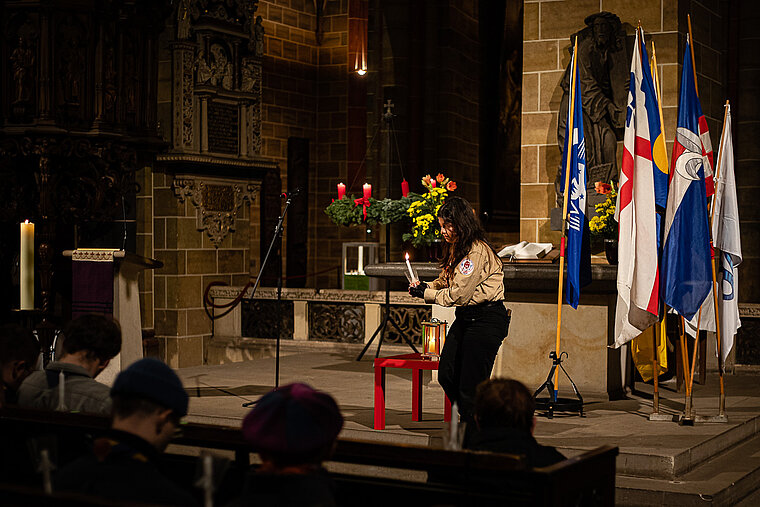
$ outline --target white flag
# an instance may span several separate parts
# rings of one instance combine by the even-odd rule
[[[734,174],[734,158],[732,142],[730,105],[727,105],[726,122],[719,152],[719,174],[714,199],[714,215],[712,225],[712,234],[717,257],[720,261],[717,274],[719,323],[721,329],[722,359],[725,360],[734,344],[734,335],[741,325],[738,306],[738,266],[742,261],[738,207]]]

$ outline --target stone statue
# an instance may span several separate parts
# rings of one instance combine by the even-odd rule
[[[196,76],[197,83],[204,84],[210,81],[213,75],[212,71],[207,62],[205,56],[205,52],[202,47],[199,50],[196,60],[197,78]]]
[[[254,55],[260,58],[264,55],[264,29],[261,16],[257,16],[253,29],[254,33],[253,47]]]
[[[191,11],[193,0],[180,0],[177,10],[177,40],[186,39],[190,38],[191,18]]]
[[[571,37],[571,44],[578,36],[578,72],[580,81],[586,151],[587,177],[588,189],[593,189],[596,181],[618,181],[618,169],[616,147],[618,139],[622,139],[627,101],[630,59],[625,44],[625,33],[617,15],[607,12],[599,12],[585,18],[586,27]],[[568,107],[571,70],[569,64],[560,85],[563,91],[558,120],[558,143],[561,151],[564,147],[566,120]],[[562,197],[559,191],[561,172],[560,166],[555,183],[558,206],[562,206]],[[588,202],[589,209],[593,212],[595,201],[590,191]]]
[[[28,102],[31,96],[32,82],[32,75],[34,64],[34,52],[29,47],[23,36],[18,37],[18,45],[11,54],[10,59],[12,63],[13,74],[13,78],[15,89],[13,104],[24,102]]]

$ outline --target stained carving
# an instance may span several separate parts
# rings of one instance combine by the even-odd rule
[[[308,303],[309,340],[357,343],[364,342],[364,304],[331,303]]]
[[[245,201],[254,202],[260,188],[260,184],[251,182],[233,182],[206,178],[202,179],[185,178],[178,176],[172,184],[173,191],[182,203],[187,199],[196,207],[196,226],[198,230],[205,231],[214,245],[218,248],[223,240],[230,232],[235,230],[235,222],[238,214]],[[213,187],[208,189],[209,184]]]

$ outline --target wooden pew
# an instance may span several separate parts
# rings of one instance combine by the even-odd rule
[[[331,462],[353,465],[366,465],[396,469],[400,478],[409,470],[426,472],[433,477],[448,477],[452,479],[436,482],[418,482],[401,479],[384,479],[363,472],[331,474],[337,486],[336,499],[340,505],[357,505],[386,507],[395,503],[415,503],[421,505],[535,505],[558,506],[583,505],[614,505],[616,447],[604,446],[546,468],[528,468],[521,456],[482,452],[462,451],[458,452],[408,445],[390,444],[344,439],[339,439]],[[68,439],[77,434],[98,436],[109,427],[108,417],[7,408],[0,410],[0,439],[7,439],[9,435],[30,435],[43,433],[62,434]],[[225,481],[223,495],[226,500],[235,496],[249,467],[251,453],[238,428],[199,424],[182,425],[183,434],[172,443],[207,450],[225,450],[234,452],[235,459],[228,471],[229,479]],[[196,466],[196,458],[169,453],[165,458],[172,462],[173,479],[191,490]]]

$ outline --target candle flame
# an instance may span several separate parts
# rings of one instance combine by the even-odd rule
[[[405,259],[408,260],[409,260],[409,256],[408,252],[406,253],[405,254]]]
[[[24,224],[29,224],[31,223],[27,218],[24,222]]]

